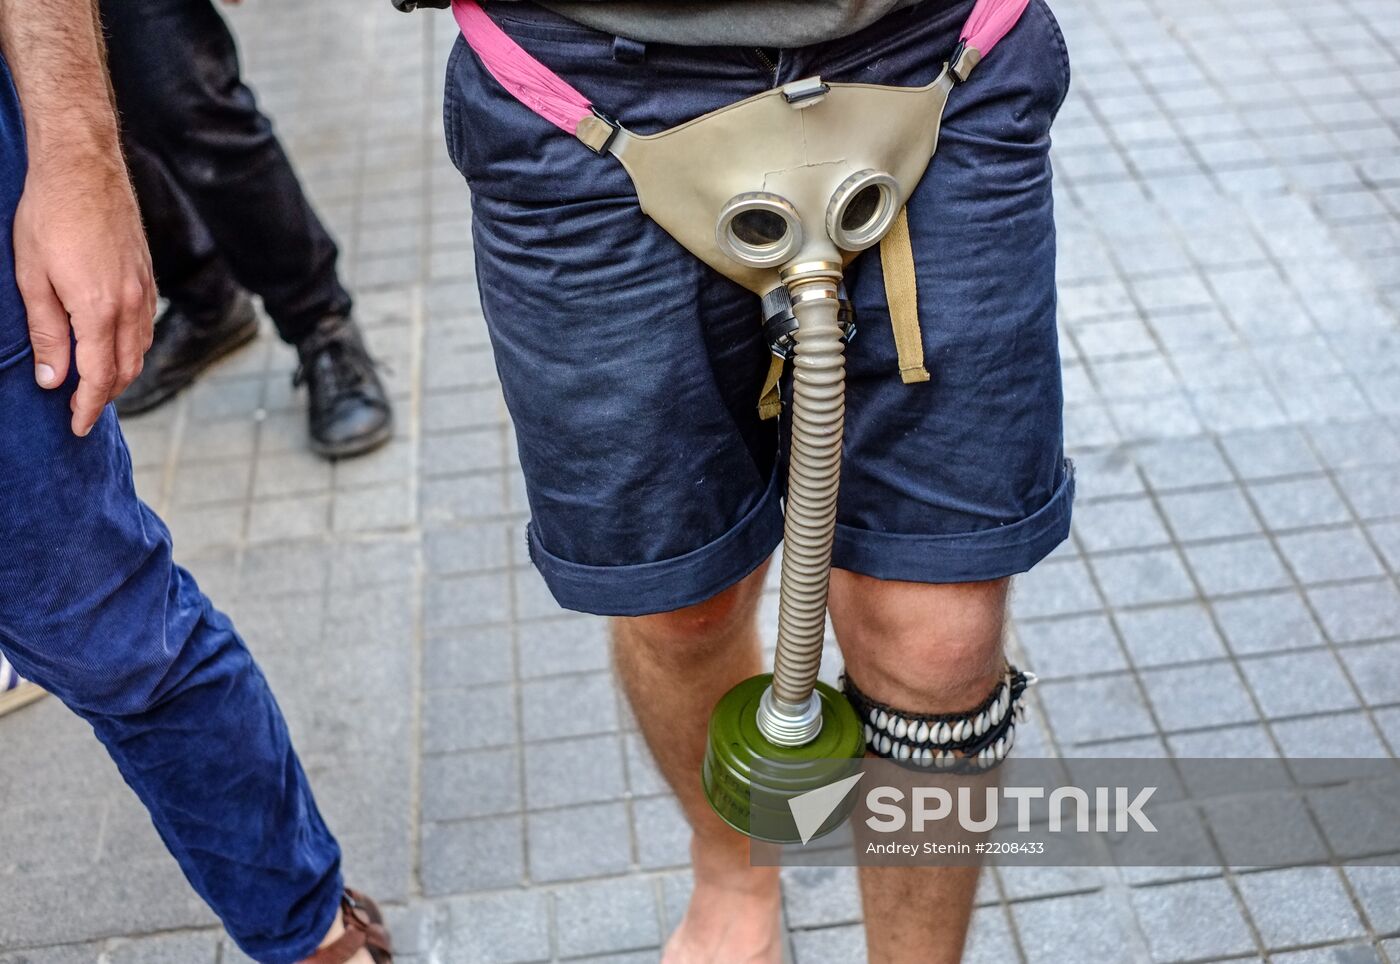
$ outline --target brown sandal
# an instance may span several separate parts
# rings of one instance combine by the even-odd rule
[[[393,958],[391,938],[383,923],[383,916],[374,901],[359,892],[346,888],[341,900],[342,916],[345,928],[344,934],[333,943],[321,949],[305,960],[303,964],[344,964],[362,948],[367,949],[375,964],[392,964]]]

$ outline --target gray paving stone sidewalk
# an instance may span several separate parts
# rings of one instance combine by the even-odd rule
[[[1074,89],[1055,129],[1067,431],[1080,487],[1073,540],[1017,585],[1012,645],[1041,676],[1025,752],[1203,756],[1310,754],[1320,731],[1347,755],[1393,755],[1400,750],[1400,23],[1394,0],[1057,0],[1074,64]],[[454,24],[447,15],[397,16],[385,2],[256,0],[231,10],[251,76],[344,249],[345,268],[402,414],[397,441],[369,459],[328,465],[306,454],[291,353],[268,333],[169,408],[126,424],[141,493],[170,520],[181,557],[239,625],[272,680],[355,882],[388,903],[403,962],[654,960],[688,893],[685,826],[647,757],[610,675],[602,621],[560,613],[524,557],[522,485],[475,295],[467,192],[441,146],[440,79]],[[50,699],[0,721],[0,964],[210,964],[240,960],[185,884],[107,759],[79,722]],[[1400,869],[1355,865],[1241,872],[1005,868],[984,877],[969,962],[1400,962]],[[789,873],[785,904],[798,964],[864,959],[853,870],[809,869]]]

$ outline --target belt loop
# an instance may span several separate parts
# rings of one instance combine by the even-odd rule
[[[616,36],[613,45],[613,57],[617,62],[629,64],[638,64],[644,62],[646,54],[646,44],[626,37]]]

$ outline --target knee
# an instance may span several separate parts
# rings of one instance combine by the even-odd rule
[[[281,149],[268,122],[249,104],[247,110],[235,120],[217,126],[193,127],[187,125],[173,136],[177,139],[168,153],[172,166],[177,169],[184,183],[200,187],[213,187],[235,180],[255,177],[281,157]]]
[[[44,632],[21,641],[10,640],[11,657],[24,676],[50,692],[76,713],[87,718],[100,716],[116,718],[139,716],[153,705],[157,689],[169,670],[169,661],[157,646],[125,648],[120,661],[85,657],[78,654],[67,638]]]
[[[163,625],[144,641],[134,641],[122,650],[119,658],[65,674],[64,690],[56,695],[84,718],[100,717],[109,720],[145,718],[173,713],[179,716],[202,704],[201,713],[214,707],[205,701],[209,693],[223,694],[221,701],[237,689],[253,667],[251,656],[227,620],[211,609],[187,620],[183,619]]]
[[[215,94],[204,85],[189,81],[158,85],[133,98],[140,105],[124,113],[123,128],[126,138],[157,154],[182,182],[202,186],[220,183],[234,177],[255,177],[279,147],[269,120],[261,113],[251,92],[236,82],[229,89]]]
[[[838,570],[832,575],[832,620],[850,675],[866,693],[914,710],[955,711],[982,700],[1001,674],[1004,656],[1003,635],[1007,580],[951,585],[936,585],[885,581]]]
[[[661,613],[615,619],[616,634],[619,644],[644,649],[651,658],[680,663],[707,659],[719,644],[754,621],[766,566],[759,571],[700,603]]]
[[[21,653],[33,679],[83,717],[125,718],[142,716],[194,686],[221,687],[242,646],[227,619],[212,609],[189,577],[169,564],[168,557],[158,549],[139,565],[121,570],[113,581],[79,587],[70,585],[62,598],[50,596],[50,604],[36,607],[24,621],[0,619],[16,629],[12,645]]]

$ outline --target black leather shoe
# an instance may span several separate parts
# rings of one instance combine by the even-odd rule
[[[146,355],[142,372],[115,402],[118,414],[127,416],[150,410],[169,400],[190,384],[213,363],[255,339],[258,333],[258,321],[252,301],[246,292],[240,291],[220,318],[211,326],[199,326],[174,304],[167,307],[155,325],[153,343]]]
[[[341,316],[331,316],[322,320],[312,332],[296,345],[301,363],[292,381],[296,385],[306,384],[309,391],[308,409],[311,450],[327,458],[339,458],[367,453],[388,441],[393,432],[392,409],[373,362],[352,319]]]

